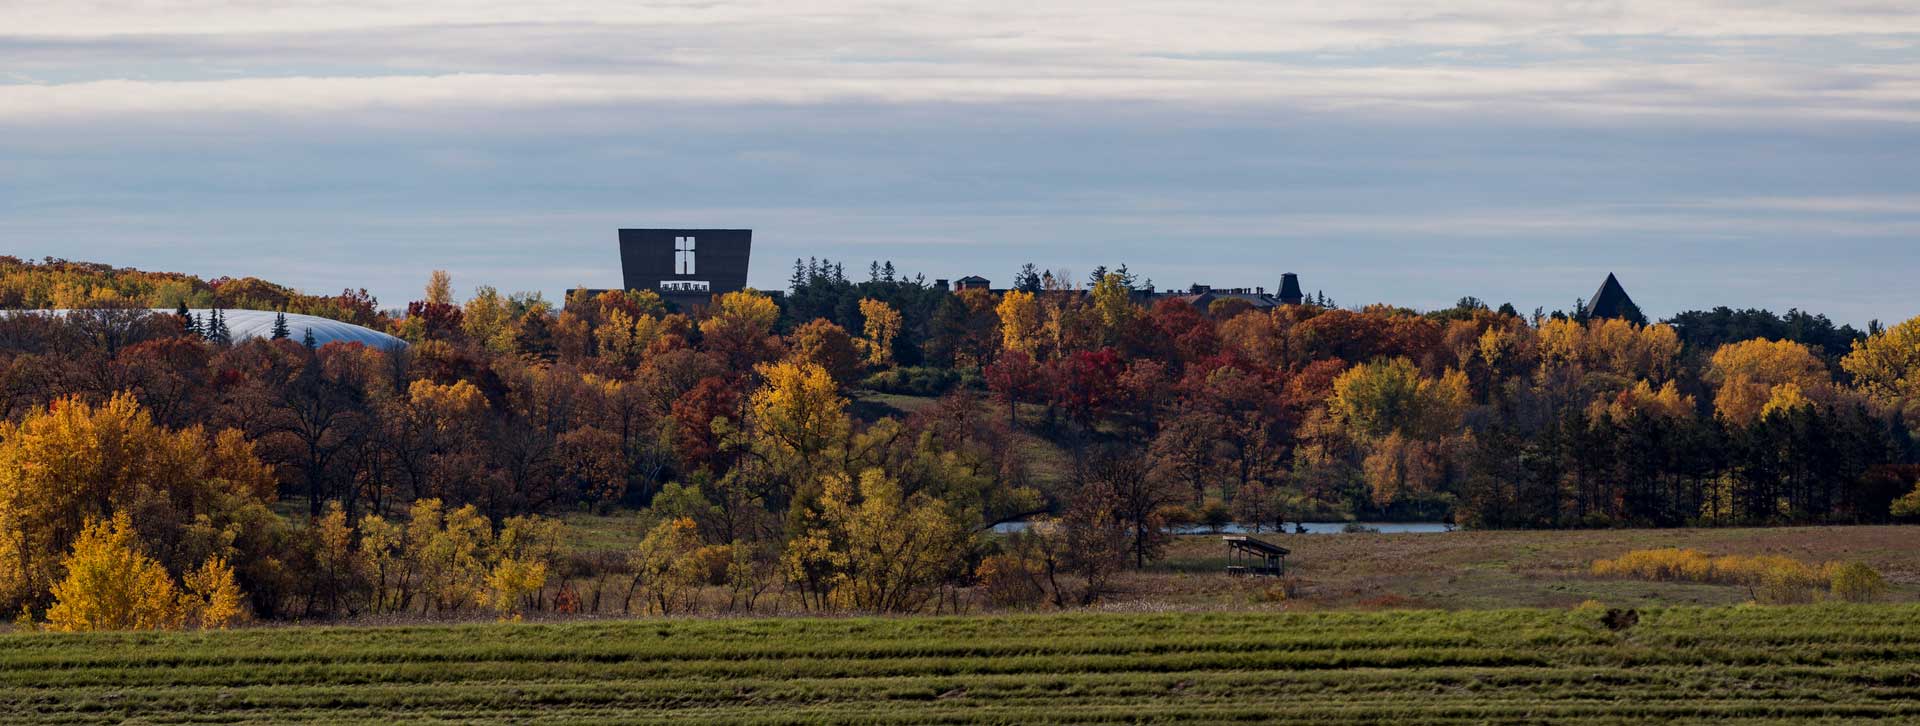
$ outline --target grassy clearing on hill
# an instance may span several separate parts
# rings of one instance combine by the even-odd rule
[[[460,722],[465,723],[1109,723],[1310,720],[1321,723],[1544,721],[1628,722],[1719,719],[1789,722],[1841,717],[1920,719],[1920,605],[1826,605],[1802,607],[1671,608],[1643,612],[1638,625],[1617,633],[1603,627],[1595,609],[1348,613],[1091,614],[960,618],[691,620],[383,628],[270,628],[218,633],[0,634],[0,723]]]

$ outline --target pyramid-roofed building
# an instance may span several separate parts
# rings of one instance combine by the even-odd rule
[[[1585,312],[1588,318],[1597,319],[1624,319],[1640,317],[1639,309],[1613,273],[1609,273],[1599,289],[1588,302]]]

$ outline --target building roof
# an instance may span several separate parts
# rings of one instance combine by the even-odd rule
[[[389,334],[361,326],[317,316],[292,313],[285,313],[290,340],[302,342],[309,329],[317,345],[325,345],[332,342],[360,343],[373,348],[384,349],[407,348],[408,342]],[[222,309],[221,313],[231,338],[235,342],[253,338],[270,339],[277,311]],[[189,309],[190,314],[204,322],[210,317],[211,309]],[[156,314],[174,315],[175,309],[155,308],[150,311]],[[65,315],[68,310],[26,311]]]
[[[1222,539],[1231,547],[1264,555],[1283,556],[1291,552],[1287,549],[1262,540],[1243,535],[1225,535]]]
[[[1277,296],[1284,304],[1299,304],[1305,299],[1299,284],[1297,274],[1289,272],[1283,274],[1281,287]]]
[[[1599,289],[1589,301],[1585,312],[1589,318],[1622,318],[1628,316],[1628,311],[1637,309],[1637,307],[1613,273],[1609,273]]]
[[[975,275],[968,275],[957,280],[954,282],[968,284],[987,284],[991,281],[986,278]]]

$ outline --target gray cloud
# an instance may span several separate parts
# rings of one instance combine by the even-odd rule
[[[366,284],[392,306],[414,297],[427,269],[448,267],[462,283],[547,291],[611,283],[615,226],[727,224],[759,228],[754,284],[780,286],[792,257],[885,258],[930,276],[1007,275],[1023,261],[1079,270],[1125,262],[1160,284],[1272,285],[1290,269],[1347,303],[1448,304],[1461,294],[1562,308],[1616,270],[1650,312],[1718,304],[1800,306],[1857,322],[1912,313],[1898,294],[1920,258],[1920,184],[1910,172],[1920,160],[1920,28],[1900,4],[1676,1],[1281,4],[1110,2],[1097,9],[1053,3],[633,3],[608,0],[360,2],[169,0],[20,5],[0,34],[0,250],[219,275],[263,274],[321,292]]]

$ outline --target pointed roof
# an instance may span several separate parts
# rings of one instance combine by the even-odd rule
[[[1638,309],[1636,305],[1611,271],[1598,290],[1588,302],[1586,312],[1589,318],[1621,318],[1628,316],[1628,311]]]
[[[1282,304],[1293,305],[1301,304],[1304,299],[1298,280],[1298,276],[1294,273],[1283,273],[1281,286],[1278,296]]]

